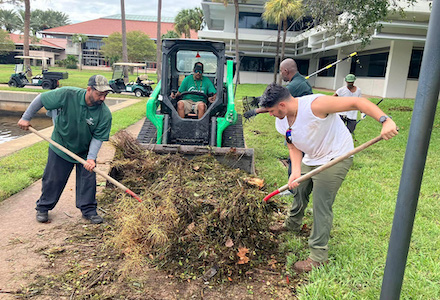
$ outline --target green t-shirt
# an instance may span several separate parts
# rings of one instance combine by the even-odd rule
[[[193,74],[185,77],[180,86],[178,90],[181,93],[188,91],[197,91],[202,92],[207,95],[210,94],[215,94],[216,90],[213,84],[209,78],[202,76],[201,80],[194,80]],[[195,102],[202,101],[207,102],[203,96],[195,95],[184,95],[183,98],[185,100],[191,100]]]
[[[71,87],[65,87],[40,94],[43,106],[48,110],[58,109],[58,115],[55,120],[52,136],[53,140],[84,159],[86,159],[92,138],[102,141],[108,141],[110,132],[112,117],[109,109],[105,103],[98,106],[88,107],[85,101],[86,89]],[[64,159],[73,163],[78,163],[74,159],[52,145],[50,145],[51,149],[58,155]]]
[[[286,88],[289,90],[290,94],[294,97],[300,97],[313,94],[312,89],[312,88],[309,83],[301,74],[297,72],[293,77],[291,81],[287,84]]]

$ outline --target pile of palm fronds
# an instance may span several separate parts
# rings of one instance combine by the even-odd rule
[[[262,201],[265,193],[260,190],[263,181],[237,169],[231,169],[220,164],[210,155],[200,156],[189,160],[179,155],[159,155],[141,148],[132,137],[121,131],[113,140],[116,150],[112,175],[140,196],[143,201],[140,203],[116,189],[108,189],[104,194],[107,201],[112,201],[116,203],[114,211],[116,232],[113,240],[117,247],[131,259],[138,262],[146,259],[161,267],[187,278],[197,277],[209,270],[217,272],[224,278],[243,274],[251,268],[264,262],[278,250],[268,229],[275,203],[267,204]]]

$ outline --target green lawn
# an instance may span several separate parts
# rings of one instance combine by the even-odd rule
[[[105,76],[108,80],[112,79],[112,71],[90,70],[81,70],[68,69],[56,67],[50,67],[49,70],[56,72],[68,72],[69,75],[67,79],[60,80],[60,86],[72,86],[84,88],[87,86],[88,79],[93,75],[98,74]],[[14,72],[14,65],[0,64],[0,83],[7,84],[11,76]],[[0,87],[1,90],[31,91],[32,92],[42,92],[46,90],[27,88],[18,88]],[[41,67],[32,67],[33,75],[41,74]],[[157,75],[148,73],[148,77],[156,83]],[[136,80],[136,73],[128,75],[130,80]],[[127,95],[112,94],[111,97],[127,97]]]
[[[408,135],[412,111],[404,111],[408,107],[412,108],[414,101],[406,99],[386,99],[379,105],[386,113],[392,116],[400,129],[399,135],[390,141],[381,141],[355,156],[354,163],[339,192],[334,205],[334,222],[330,243],[330,265],[303,276],[309,282],[297,289],[298,299],[375,299],[379,298],[398,189]],[[440,225],[437,214],[440,210],[440,175],[438,169],[440,162],[440,135],[438,130],[440,123],[437,119],[434,125],[419,202],[402,290],[401,299],[440,299],[440,289],[438,285],[440,281]],[[274,118],[266,114],[256,116],[253,121],[244,123],[246,146],[255,148],[256,158],[256,168],[258,175],[266,180],[268,192],[287,183],[287,170],[279,163],[279,158],[287,158],[288,152],[284,144],[284,138],[275,131]],[[292,264],[299,259],[307,259],[308,251],[307,239],[285,234],[286,240],[285,245],[290,253],[288,257],[288,271],[293,274]],[[356,129],[356,146],[378,136],[381,128],[379,123],[368,117],[359,123]],[[245,96],[260,96],[265,85],[240,85],[237,91],[237,100]],[[310,203],[305,222],[310,226],[312,222]],[[379,99],[369,99],[376,104]],[[290,197],[282,197],[287,201],[291,201]]]
[[[330,265],[302,276],[304,283],[296,289],[297,299],[379,299],[380,292],[389,239],[412,111],[402,108],[413,108],[413,101],[401,99],[385,99],[380,106],[385,112],[393,117],[400,129],[400,135],[389,141],[381,141],[355,156],[354,164],[340,190],[334,206],[334,225],[330,242]],[[438,285],[440,281],[440,225],[438,219],[440,208],[440,175],[438,171],[440,152],[440,136],[438,130],[440,123],[437,119],[434,125],[419,202],[405,276],[401,295],[401,299],[440,299],[440,289]],[[244,132],[247,146],[255,149],[256,168],[258,176],[265,179],[267,193],[287,183],[287,171],[279,160],[287,157],[288,153],[282,136],[277,133],[274,126],[274,118],[264,113],[244,124]],[[47,143],[41,143],[0,160],[0,200],[24,188],[40,177],[45,164]],[[286,240],[282,245],[289,251],[287,270],[293,275],[292,265],[296,260],[306,258],[308,254],[307,238],[285,235]],[[145,101],[136,105],[114,113],[112,133],[140,119],[145,113]],[[379,123],[368,117],[359,123],[356,132],[356,146],[379,135],[380,129]],[[237,111],[242,112],[242,96],[260,96],[264,89],[264,85],[241,84],[237,89]],[[311,203],[305,221],[311,227]],[[8,185],[16,185],[15,190],[4,190]],[[288,197],[283,197],[287,202],[292,200]],[[379,99],[370,99],[375,103]],[[88,73],[84,78],[92,74]]]

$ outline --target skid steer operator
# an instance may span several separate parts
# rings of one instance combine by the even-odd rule
[[[186,76],[179,88],[177,93],[172,93],[170,98],[176,99],[180,98],[181,94],[184,92],[191,91],[200,92],[206,94],[206,95],[213,94],[211,97],[208,97],[208,101],[212,104],[215,100],[216,96],[216,90],[213,84],[209,78],[203,76],[203,64],[200,62],[196,62],[193,70],[195,74]],[[207,103],[204,97],[200,95],[194,95],[190,94],[188,95],[183,95],[183,99],[177,102],[177,111],[180,117],[183,118],[188,114],[192,112],[197,113],[198,119],[202,118],[207,109]]]

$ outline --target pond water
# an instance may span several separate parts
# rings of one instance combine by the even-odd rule
[[[17,124],[23,113],[21,112],[15,112],[0,110],[0,144],[7,142],[30,133],[30,131],[25,131],[20,129]],[[44,114],[38,114],[34,116],[31,122],[32,125],[35,129],[40,130],[44,129],[53,125],[52,119],[48,117]],[[109,106],[117,104],[125,101],[126,100],[112,99],[106,99],[105,103]]]
[[[18,127],[17,123],[21,117],[22,113],[20,112],[12,112],[0,110],[0,144],[15,139],[19,137],[30,133],[30,131],[26,131],[22,130]],[[43,114],[36,114],[32,120],[32,125],[35,129],[40,130],[48,127],[53,126],[52,119],[48,117]]]

